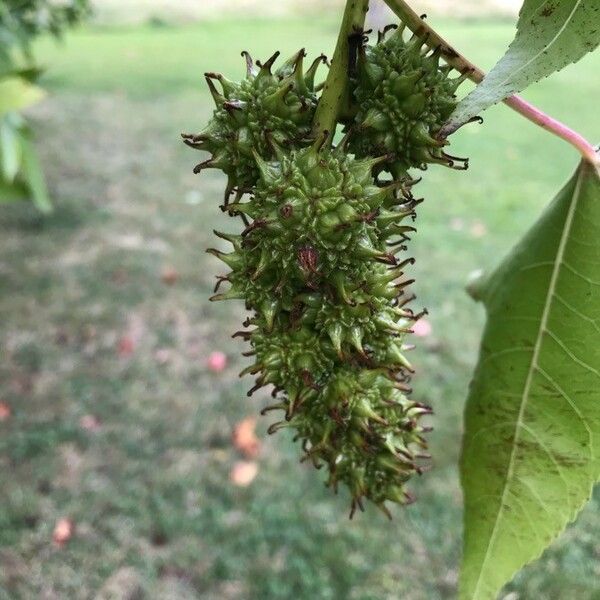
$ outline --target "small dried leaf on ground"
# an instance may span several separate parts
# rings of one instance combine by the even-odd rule
[[[226,368],[227,364],[227,356],[223,352],[217,351],[213,351],[209,356],[207,362],[207,366],[210,371],[215,372],[222,372]]]
[[[233,430],[232,439],[234,447],[248,458],[256,458],[260,452],[261,446],[261,440],[255,435],[255,430],[257,419],[254,417],[248,417],[237,423]]]
[[[69,518],[63,517],[57,521],[54,529],[52,538],[55,546],[59,547],[63,547],[71,538],[73,534],[74,530],[74,525],[73,521]]]
[[[173,285],[177,282],[179,278],[179,274],[176,269],[172,266],[164,266],[161,272],[161,280],[164,284],[169,285]]]
[[[81,428],[87,431],[94,432],[99,431],[101,427],[101,422],[95,415],[87,414],[80,417],[79,424]]]
[[[239,461],[234,464],[230,474],[230,479],[233,484],[240,487],[246,487],[250,485],[255,478],[258,472],[258,465],[256,462],[246,461]]]
[[[11,406],[6,403],[2,401],[0,401],[0,422],[2,422],[6,421],[11,417],[12,413]]]

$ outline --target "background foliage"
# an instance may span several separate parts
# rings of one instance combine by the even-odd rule
[[[32,40],[41,34],[48,33],[56,37],[61,36],[65,29],[79,21],[88,11],[88,0],[70,0],[60,3],[44,0],[9,0],[0,4],[0,204],[21,200],[32,199],[39,211],[48,212],[52,209],[46,188],[44,176],[32,144],[32,132],[20,112],[36,102],[43,96],[43,92],[34,84],[40,73],[32,51]]]
[[[419,301],[430,309],[431,333],[416,339],[416,397],[435,407],[434,470],[414,484],[418,503],[396,513],[391,527],[375,510],[348,523],[347,497],[333,498],[314,472],[297,465],[297,450],[285,436],[266,437],[267,418],[258,423],[261,454],[250,460],[234,448],[230,436],[235,424],[267,404],[267,397],[245,398],[246,383],[235,376],[245,365],[239,343],[229,339],[232,323],[242,320],[242,306],[208,304],[218,262],[203,251],[212,243],[212,227],[224,227],[218,206],[224,181],[217,174],[191,175],[194,160],[173,133],[202,126],[213,105],[202,81],[202,72],[217,69],[234,78],[244,74],[237,41],[251,39],[254,55],[265,58],[275,47],[287,55],[305,44],[311,53],[331,52],[338,24],[332,20],[218,21],[181,29],[168,26],[90,29],[69,35],[64,49],[44,38],[33,50],[54,66],[41,79],[51,96],[31,110],[42,143],[38,146],[56,201],[56,213],[43,219],[26,205],[5,206],[0,213],[0,400],[4,406],[0,434],[0,597],[86,598],[143,589],[149,598],[330,598],[431,600],[456,597],[462,504],[457,469],[463,404],[476,355],[484,314],[464,293],[464,284],[471,269],[491,266],[526,229],[576,166],[571,150],[501,107],[488,111],[485,129],[469,124],[454,137],[456,152],[472,158],[468,175],[433,168],[418,191],[427,198],[420,211],[413,245]],[[600,499],[597,495],[573,526],[505,591],[503,596],[554,600],[595,599],[600,571]],[[594,139],[600,139],[600,120],[590,98],[596,94],[600,56],[594,55],[531,90],[527,97]],[[494,22],[459,23],[446,21],[440,29],[487,70],[512,38],[513,25]],[[246,488],[229,480],[238,461],[257,463],[258,475]],[[70,540],[61,546],[51,541],[56,525],[66,517],[76,525]],[[218,374],[206,365],[214,349],[226,352],[230,365]]]

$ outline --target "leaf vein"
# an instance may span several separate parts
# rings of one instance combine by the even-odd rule
[[[538,372],[556,389],[572,408],[582,423],[588,435],[588,446],[590,457],[590,477],[591,475],[591,469],[595,459],[595,454],[593,444],[593,434],[589,425],[576,404],[572,399],[544,369],[538,366]]]
[[[559,346],[570,359],[574,362],[590,372],[600,378],[600,372],[584,361],[576,356],[560,339],[560,338],[549,329],[544,327],[545,334],[546,332]]]
[[[557,293],[555,293],[555,298],[574,314],[578,316],[582,319],[592,324],[596,330],[600,333],[600,328],[598,325],[597,320],[593,319],[585,314],[578,310],[564,299]]]

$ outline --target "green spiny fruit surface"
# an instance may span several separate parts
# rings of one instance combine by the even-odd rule
[[[467,75],[451,77],[452,66],[440,65],[441,51],[439,47],[431,51],[420,37],[414,36],[407,42],[403,37],[403,27],[397,29],[386,39],[387,28],[379,34],[378,44],[361,46],[357,62],[357,74],[354,92],[358,112],[349,129],[352,133],[350,140],[350,149],[359,157],[390,155],[389,161],[380,166],[397,178],[402,178],[411,167],[425,169],[430,162],[465,169],[468,161],[451,156],[442,151],[446,141],[437,139],[436,134],[456,107],[455,91]]]
[[[335,489],[343,482],[352,494],[352,513],[367,498],[387,512],[385,501],[405,503],[412,499],[403,484],[416,472],[426,444],[419,418],[431,410],[407,398],[412,367],[405,357],[404,339],[417,316],[408,308],[405,290],[410,281],[398,281],[411,259],[400,260],[397,255],[405,251],[416,204],[407,183],[378,184],[371,172],[386,158],[356,159],[346,154],[345,143],[332,150],[320,142],[285,152],[271,139],[274,158],[265,161],[257,150],[253,154],[259,177],[248,201],[240,198],[226,207],[232,216],[243,216],[246,226],[242,234],[216,234],[231,244],[231,252],[209,249],[232,270],[218,278],[217,288],[227,281],[230,289],[216,294],[213,299],[243,299],[253,314],[244,324],[251,328],[236,334],[250,342],[255,363],[243,372],[258,376],[252,391],[271,384],[276,403],[264,410],[283,410],[283,419],[270,427],[270,432],[291,427],[302,444],[304,459],[329,469],[328,485]]]
[[[271,141],[286,147],[295,147],[308,144],[317,100],[314,80],[318,65],[325,60],[325,56],[319,56],[305,73],[303,66],[305,51],[301,50],[272,73],[272,67],[280,52],[275,53],[267,62],[255,64],[247,53],[243,53],[246,58],[247,68],[246,78],[240,82],[229,81],[222,74],[206,73],[206,80],[216,106],[212,119],[206,128],[198,134],[183,134],[184,142],[194,148],[210,152],[212,157],[196,166],[195,173],[207,168],[219,168],[228,176],[226,200],[234,189],[241,193],[251,191],[259,176],[254,156],[255,152],[265,160],[273,159],[273,149]],[[222,89],[217,89],[216,81]]]

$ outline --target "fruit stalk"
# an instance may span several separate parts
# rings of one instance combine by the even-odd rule
[[[332,60],[331,65],[315,115],[313,130],[315,137],[328,136],[328,141],[332,139],[338,118],[349,99],[349,68],[351,67],[352,39],[357,36],[357,44],[362,41],[364,23],[370,0],[347,0],[335,50]]]
[[[458,70],[466,74],[469,79],[478,84],[485,78],[485,72],[459,53],[441,36],[434,30],[403,0],[384,0],[388,6],[412,32],[420,36],[427,36],[428,42],[431,47],[440,47],[441,55],[448,63]],[[505,99],[504,103],[525,118],[574,146],[584,159],[594,165],[600,165],[600,156],[594,146],[581,135],[526,101],[517,94]],[[441,137],[446,137],[453,133],[456,129],[452,127],[444,127],[440,132]]]

